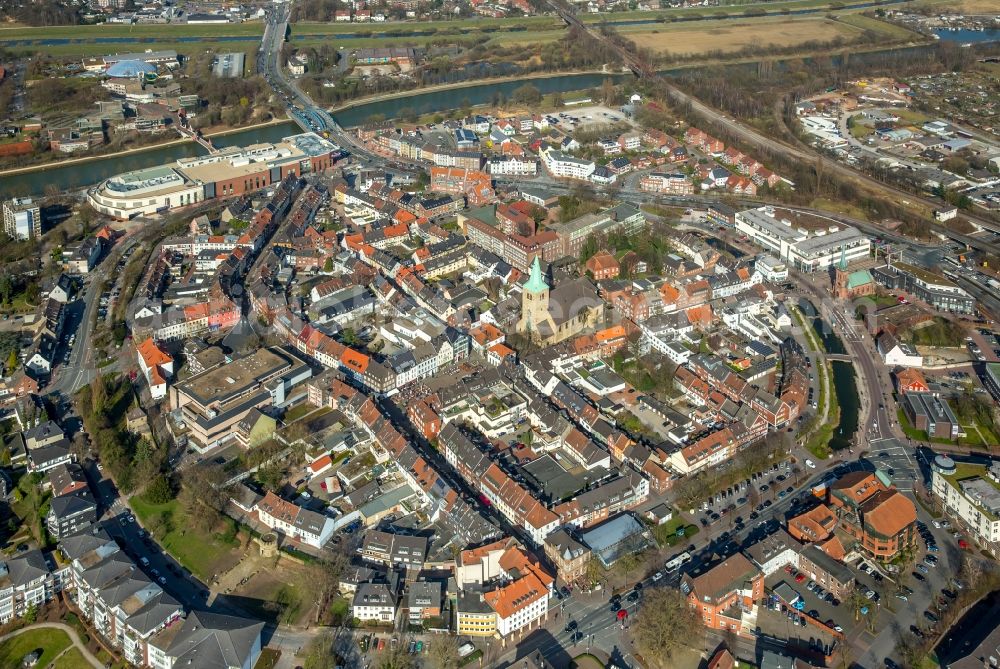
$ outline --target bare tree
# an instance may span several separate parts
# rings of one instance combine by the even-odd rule
[[[325,669],[336,664],[336,659],[333,647],[333,639],[331,634],[325,631],[320,633],[309,642],[306,649],[306,654],[303,664],[303,669]]]
[[[426,661],[428,666],[432,669],[457,669],[459,665],[459,646],[458,637],[451,635],[447,635],[442,637],[436,637],[428,650]]]
[[[682,646],[695,646],[699,644],[703,629],[697,610],[691,607],[683,594],[677,590],[662,588],[655,588],[648,591],[640,608],[637,622],[631,627],[631,633],[637,649],[647,661],[657,666],[668,666],[675,651]]]
[[[394,648],[388,648],[383,652],[380,653],[380,657],[373,666],[376,669],[414,669],[416,666],[415,657],[409,654],[403,643],[399,643]]]

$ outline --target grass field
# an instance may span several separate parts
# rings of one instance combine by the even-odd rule
[[[61,630],[46,628],[36,628],[12,638],[0,645],[0,667],[20,667],[24,656],[36,650],[42,651],[37,667],[45,667],[54,660],[56,656],[71,645],[71,641],[68,635]]]
[[[902,39],[917,38],[921,36],[902,26],[883,21],[857,13],[844,13],[837,15],[837,20],[843,23],[865,30],[872,30],[888,36],[894,39]]]
[[[203,580],[209,580],[217,573],[232,566],[239,558],[234,541],[216,534],[202,533],[193,529],[187,519],[184,511],[176,500],[160,505],[149,504],[137,496],[130,499],[132,508],[143,526],[151,532],[161,546],[182,564],[186,568]]]
[[[929,2],[923,2],[919,5],[947,9],[959,14],[972,15],[978,14],[991,15],[995,15],[999,12],[996,0],[932,0]]]
[[[206,39],[188,42],[138,42],[126,44],[105,44],[89,42],[54,45],[41,45],[37,44],[10,46],[4,44],[0,37],[0,48],[15,54],[25,54],[42,53],[55,57],[75,57],[79,58],[134,51],[142,51],[146,49],[163,50],[174,50],[184,56],[208,50],[217,53],[228,53],[243,52],[247,54],[248,62],[252,62],[257,50],[257,42],[228,42]]]
[[[423,32],[435,30],[446,34],[454,29],[473,33],[480,32],[497,32],[508,31],[514,28],[524,30],[554,28],[563,28],[565,24],[554,17],[535,17],[501,18],[478,18],[444,21],[365,23],[325,23],[303,22],[292,24],[291,31],[293,37],[297,34],[305,35],[362,33],[419,31]]]
[[[385,36],[355,37],[339,40],[310,32],[293,33],[289,39],[295,46],[317,46],[333,43],[336,47],[351,50],[357,48],[374,47],[422,46],[436,41],[445,40],[456,43],[471,42],[486,35],[494,42],[502,45],[525,44],[539,44],[560,39],[566,34],[565,29],[554,24],[550,29],[543,29],[520,31],[508,31],[457,33],[440,32],[428,35],[407,35],[392,37]]]
[[[169,40],[186,37],[205,37],[263,35],[263,23],[229,23],[222,25],[153,24],[128,26],[104,24],[100,25],[36,27],[0,27],[0,41],[10,39],[87,39],[115,37],[154,38]]]
[[[92,669],[92,666],[77,648],[70,648],[57,660],[52,669]]]
[[[693,24],[664,27],[655,33],[628,32],[628,37],[642,47],[650,48],[658,52],[678,55],[708,53],[714,51],[729,52],[738,51],[750,45],[789,47],[810,41],[825,42],[839,36],[850,38],[860,33],[860,29],[823,18],[814,18],[790,20],[783,18],[726,22],[728,23],[713,25],[700,21],[696,28]]]
[[[826,9],[837,9],[856,4],[860,4],[858,0],[790,0],[763,3],[757,2],[747,3],[743,2],[715,7],[690,7],[655,11],[641,12],[637,11],[608,14],[586,14],[580,17],[584,23],[600,23],[606,21],[612,23],[640,19],[655,19],[660,18],[668,21],[673,17],[698,16],[722,16],[741,17],[752,6],[757,10],[763,10],[769,15],[779,15],[792,10],[813,9],[819,12]],[[972,2],[990,2],[990,0],[965,0]],[[901,4],[893,6],[900,8]]]

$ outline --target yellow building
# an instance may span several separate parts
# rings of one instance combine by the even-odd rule
[[[488,637],[495,636],[497,632],[497,615],[493,608],[487,603],[479,591],[464,591],[459,594],[456,610],[457,628],[458,635],[465,635],[477,637]]]

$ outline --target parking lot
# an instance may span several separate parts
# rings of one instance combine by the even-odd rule
[[[576,130],[586,129],[593,127],[618,123],[629,122],[628,118],[621,112],[604,106],[587,106],[585,107],[567,107],[558,112],[553,112],[547,115],[550,124],[553,124],[563,132],[570,133]]]
[[[784,499],[793,487],[790,478],[790,466],[788,462],[774,464],[770,470],[752,475],[750,479],[746,479],[712,496],[702,507],[699,522],[703,528],[720,521],[738,529],[757,520],[762,512],[770,508],[776,500]]]

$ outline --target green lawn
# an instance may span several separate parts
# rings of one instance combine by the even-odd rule
[[[20,666],[24,656],[36,650],[41,650],[41,655],[37,667],[44,667],[54,660],[56,656],[71,645],[71,641],[68,635],[61,630],[45,628],[28,628],[30,630],[12,638],[0,645],[0,667],[14,668]]]
[[[874,18],[858,13],[851,13],[837,15],[837,20],[850,25],[866,30],[870,30],[882,33],[894,39],[924,38],[902,26],[894,24]]]
[[[603,669],[604,665],[596,656],[588,653],[584,653],[573,658],[570,666],[573,669]]]
[[[270,648],[262,648],[260,655],[254,669],[273,669],[277,663],[281,652]]]
[[[654,526],[651,531],[655,540],[660,547],[667,546],[673,546],[685,540],[689,537],[696,535],[700,530],[696,525],[688,525],[682,516],[675,512],[674,517],[668,522],[658,526]],[[682,527],[685,531],[684,535],[680,537],[677,533]]]
[[[305,416],[316,409],[316,407],[308,403],[304,403],[294,407],[286,412],[284,417],[284,421],[286,424],[296,420]]]
[[[894,113],[900,117],[900,121],[912,124],[922,124],[931,119],[931,117],[918,111],[906,109],[894,109]]]
[[[9,39],[87,39],[111,37],[125,37],[163,39],[176,39],[182,37],[203,37],[263,35],[263,23],[244,22],[219,25],[190,24],[169,24],[113,25],[106,24],[96,25],[72,26],[30,27],[21,26],[0,28],[0,42]],[[114,52],[114,45],[104,44],[104,48]]]
[[[174,50],[183,55],[203,52],[207,49],[226,53],[245,52],[249,63],[252,59],[257,49],[257,42],[226,42],[205,38],[198,41],[181,42],[159,41],[137,41],[132,44],[122,44],[112,45],[87,42],[74,44],[44,45],[35,44],[26,46],[5,44],[0,36],[0,47],[14,54],[31,54],[41,52],[54,57],[82,57],[99,56],[129,49],[140,51],[147,49],[164,50]]]
[[[217,534],[196,532],[187,520],[185,512],[176,500],[160,505],[150,504],[137,496],[130,499],[130,505],[143,526],[151,530],[161,546],[190,571],[203,580],[211,580],[218,567],[236,546],[235,542]]]
[[[837,4],[842,6],[856,4],[856,0],[844,0],[840,3],[833,0],[789,0],[763,3],[740,1],[713,7],[692,7],[651,11],[635,11],[616,13],[586,14],[579,16],[584,23],[598,23],[607,22],[613,24],[617,22],[639,19],[652,19],[661,18],[669,21],[671,17],[696,16],[707,17],[725,15],[735,19],[744,18],[746,11],[752,6],[765,11],[767,15],[782,14],[785,10],[802,9],[816,9],[831,8],[831,5]]]
[[[57,660],[52,669],[92,669],[92,665],[77,648],[71,648],[61,656]]]
[[[376,24],[356,23],[324,23],[302,22],[292,24],[291,33],[293,38],[297,35],[318,35],[333,34],[395,32],[404,34],[409,31],[437,31],[445,35],[452,30],[459,30],[471,32],[498,32],[509,31],[514,28],[522,30],[529,29],[562,28],[566,25],[555,17],[513,17],[511,18],[480,18],[436,21],[406,22],[388,22]]]

